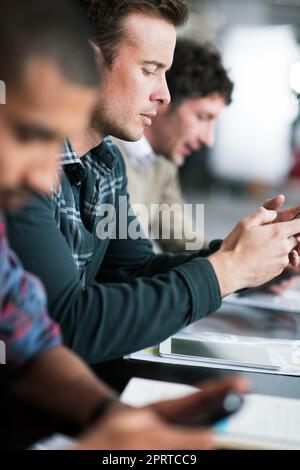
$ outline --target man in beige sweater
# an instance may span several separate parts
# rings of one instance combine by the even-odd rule
[[[125,157],[131,201],[134,205],[144,231],[165,251],[178,252],[194,249],[202,249],[204,242],[203,226],[201,222],[202,212],[198,212],[196,230],[193,226],[190,207],[184,206],[178,175],[178,167],[183,165],[189,155],[203,146],[212,147],[214,140],[214,130],[215,124],[225,106],[230,104],[233,86],[222,64],[220,55],[211,45],[198,43],[189,40],[181,39],[177,43],[172,67],[166,76],[172,99],[171,104],[162,106],[150,127],[145,128],[145,136],[138,142],[132,143],[114,140]]]

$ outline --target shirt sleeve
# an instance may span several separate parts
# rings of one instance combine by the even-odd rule
[[[9,248],[6,238],[4,223],[0,219],[0,339],[4,345],[5,357],[3,361],[12,366],[20,366],[29,360],[61,344],[61,340],[59,327],[51,320],[47,313],[45,292],[40,282],[33,276],[25,271],[16,256]]]

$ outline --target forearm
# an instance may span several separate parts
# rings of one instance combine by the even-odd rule
[[[66,420],[80,427],[84,427],[87,423],[94,409],[100,402],[108,397],[116,396],[114,392],[97,379],[97,378],[80,359],[64,347],[57,347],[31,361],[21,369],[13,385],[15,392],[20,399],[25,402]]]
[[[212,265],[219,283],[222,298],[243,288],[248,286],[242,285],[240,277],[238,271],[238,267],[241,262],[237,262],[233,253],[228,253],[220,251],[207,258]]]
[[[205,258],[218,251],[222,243],[222,240],[214,240],[210,243],[208,248],[203,249],[194,253],[183,253],[173,254],[169,253],[155,254],[149,246],[150,244],[148,240],[136,240],[133,245],[133,241],[129,240],[122,241],[118,240],[112,242],[113,248],[102,265],[97,277],[98,282],[127,282],[132,281],[137,278],[144,277],[151,278],[155,276],[167,273],[171,270],[184,265],[196,258]],[[120,259],[124,259],[124,253],[129,255],[121,265]],[[138,262],[133,262],[134,258]],[[138,257],[141,252],[142,256]]]

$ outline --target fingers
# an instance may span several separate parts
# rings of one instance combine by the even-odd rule
[[[208,407],[215,409],[227,393],[231,391],[239,393],[244,393],[249,390],[250,386],[249,382],[240,377],[218,380],[204,384],[205,388],[201,391],[185,397],[181,399],[170,400],[156,403],[150,406],[150,408],[155,410],[160,416],[172,422],[182,420],[182,422],[187,419],[201,413],[201,412],[205,413]]]
[[[300,232],[300,219],[297,219],[286,222],[282,222],[274,224],[273,226],[278,233],[279,234],[280,234],[284,237],[289,237],[298,235]]]
[[[263,205],[264,208],[268,210],[273,210],[277,211],[284,203],[285,199],[285,196],[281,194],[280,194],[276,196],[265,201],[265,202]],[[299,213],[300,211],[300,206],[299,208]]]
[[[286,210],[281,211],[278,215],[277,221],[280,222],[284,222],[289,221],[293,219],[300,214],[300,205],[298,205],[293,207],[285,209]]]
[[[256,211],[249,216],[245,219],[244,218],[245,225],[249,228],[253,226],[268,224],[272,222],[276,219],[277,215],[277,212],[273,210],[267,210],[267,209],[263,207],[259,207]]]

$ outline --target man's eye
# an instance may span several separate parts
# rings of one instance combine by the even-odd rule
[[[26,142],[41,141],[48,142],[53,140],[54,138],[53,132],[49,130],[45,129],[33,128],[22,126],[17,126],[15,130],[16,132],[17,137],[20,141],[25,143]]]
[[[204,115],[198,115],[198,119],[201,121],[207,121],[207,122],[211,120],[212,119],[208,116]]]
[[[148,69],[143,69],[143,71],[144,75],[148,76],[152,75],[156,75],[157,74],[153,71],[147,70]]]
[[[35,133],[28,129],[19,127],[19,128],[16,129],[16,135],[20,142],[29,142],[35,140],[36,140],[36,138]]]

